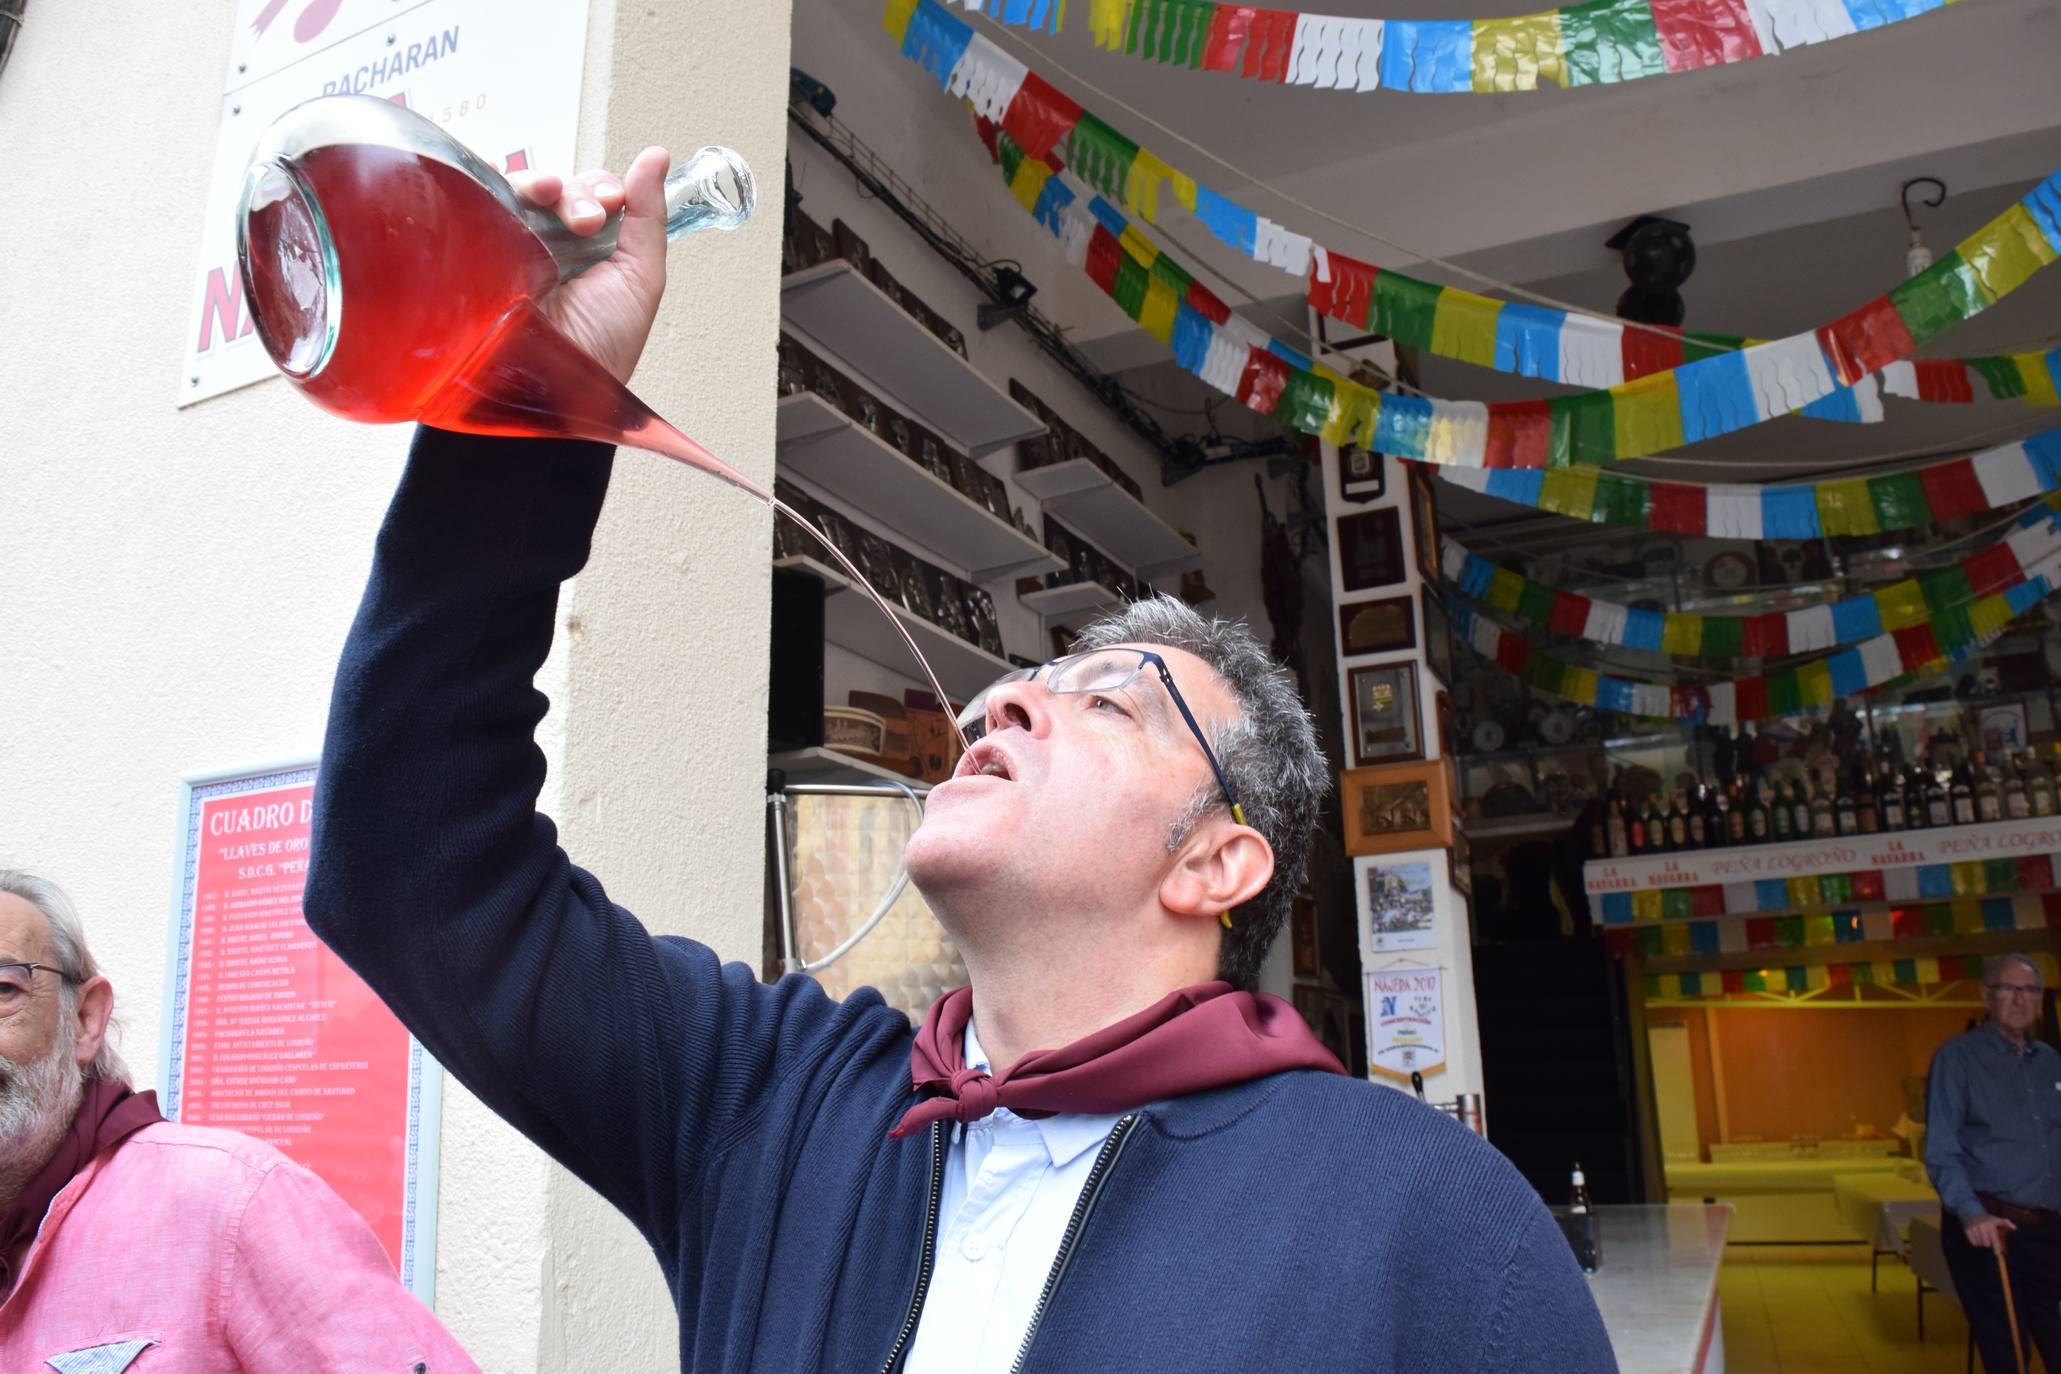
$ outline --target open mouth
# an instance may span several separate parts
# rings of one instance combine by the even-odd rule
[[[976,744],[972,750],[962,757],[955,772],[956,777],[994,777],[1013,782],[1014,776],[1006,757],[999,748],[984,742]]]

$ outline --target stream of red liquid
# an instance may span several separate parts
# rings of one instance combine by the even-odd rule
[[[523,437],[574,437],[643,448],[714,475],[798,521],[893,623],[941,703],[950,700],[908,629],[848,557],[809,521],[661,418],[555,326],[535,304],[560,282],[556,262],[530,229],[464,171],[411,152],[365,144],[334,144],[301,156],[298,171],[326,219],[337,259],[336,338],[327,360],[308,377],[289,376],[317,405],[349,419],[373,423],[418,421],[452,431]],[[275,339],[266,321],[292,319],[293,283],[279,272],[270,242],[283,231],[284,202],[253,209],[247,225],[252,312],[269,351],[282,368],[292,341]]]

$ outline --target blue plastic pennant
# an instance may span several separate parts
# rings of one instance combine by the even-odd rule
[[[1827,658],[1825,662],[1830,675],[1832,690],[1838,696],[1853,696],[1864,692],[1869,686],[1867,670],[1858,648],[1848,648]]]
[[[1496,368],[1501,371],[1556,382],[1560,380],[1560,337],[1567,316],[1563,311],[1508,301],[1496,314]]]
[[[1172,340],[1177,364],[1190,374],[1199,374],[1203,367],[1215,332],[1215,324],[1185,301],[1178,303]]]
[[[1762,536],[1766,539],[1796,540],[1818,538],[1821,534],[1814,487],[1806,486],[1766,486],[1762,492]]]
[[[1656,652],[1660,652],[1665,626],[1665,618],[1663,613],[1637,608],[1628,608],[1621,642],[1626,647]]]
[[[1387,89],[1429,93],[1458,93],[1472,90],[1473,24],[1467,20],[1420,20],[1390,19],[1385,22],[1380,61],[1380,84]]]
[[[1879,605],[1873,595],[1862,595],[1832,603],[1831,610],[1835,639],[1837,644],[1854,644],[1878,636],[1884,632],[1880,620]]]
[[[942,89],[971,41],[972,27],[932,0],[919,0],[904,35],[901,53],[935,77]]]
[[[1536,505],[1541,498],[1544,473],[1541,469],[1492,469],[1487,472],[1485,493],[1491,497],[1526,505]]]
[[[1258,216],[1255,212],[1218,194],[1208,187],[1197,185],[1195,216],[1220,240],[1249,256],[1256,250]]]
[[[1757,417],[1753,389],[1743,352],[1722,352],[1686,363],[1675,370],[1683,439],[1689,444],[1755,424]]]

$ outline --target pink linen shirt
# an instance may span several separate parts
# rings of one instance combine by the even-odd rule
[[[150,1374],[270,1374],[274,1371],[363,1371],[367,1374],[477,1374],[477,1368],[424,1305],[404,1288],[371,1229],[318,1177],[257,1140],[216,1129],[161,1123],[144,1128],[82,1170],[53,1200],[21,1267],[19,1282],[0,1304],[0,1370],[12,1374],[81,1370]]]

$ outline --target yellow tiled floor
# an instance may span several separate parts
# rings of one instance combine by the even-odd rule
[[[1881,1257],[1878,1291],[1870,1293],[1868,1252],[1860,1246],[1797,1247],[1737,1246],[1728,1249],[1719,1276],[1727,1374],[1963,1374],[1968,1328],[1955,1302],[1945,1294],[1929,1291],[1925,1297],[1925,1338],[1921,1344],[1917,1334],[1914,1275],[1891,1255]]]

